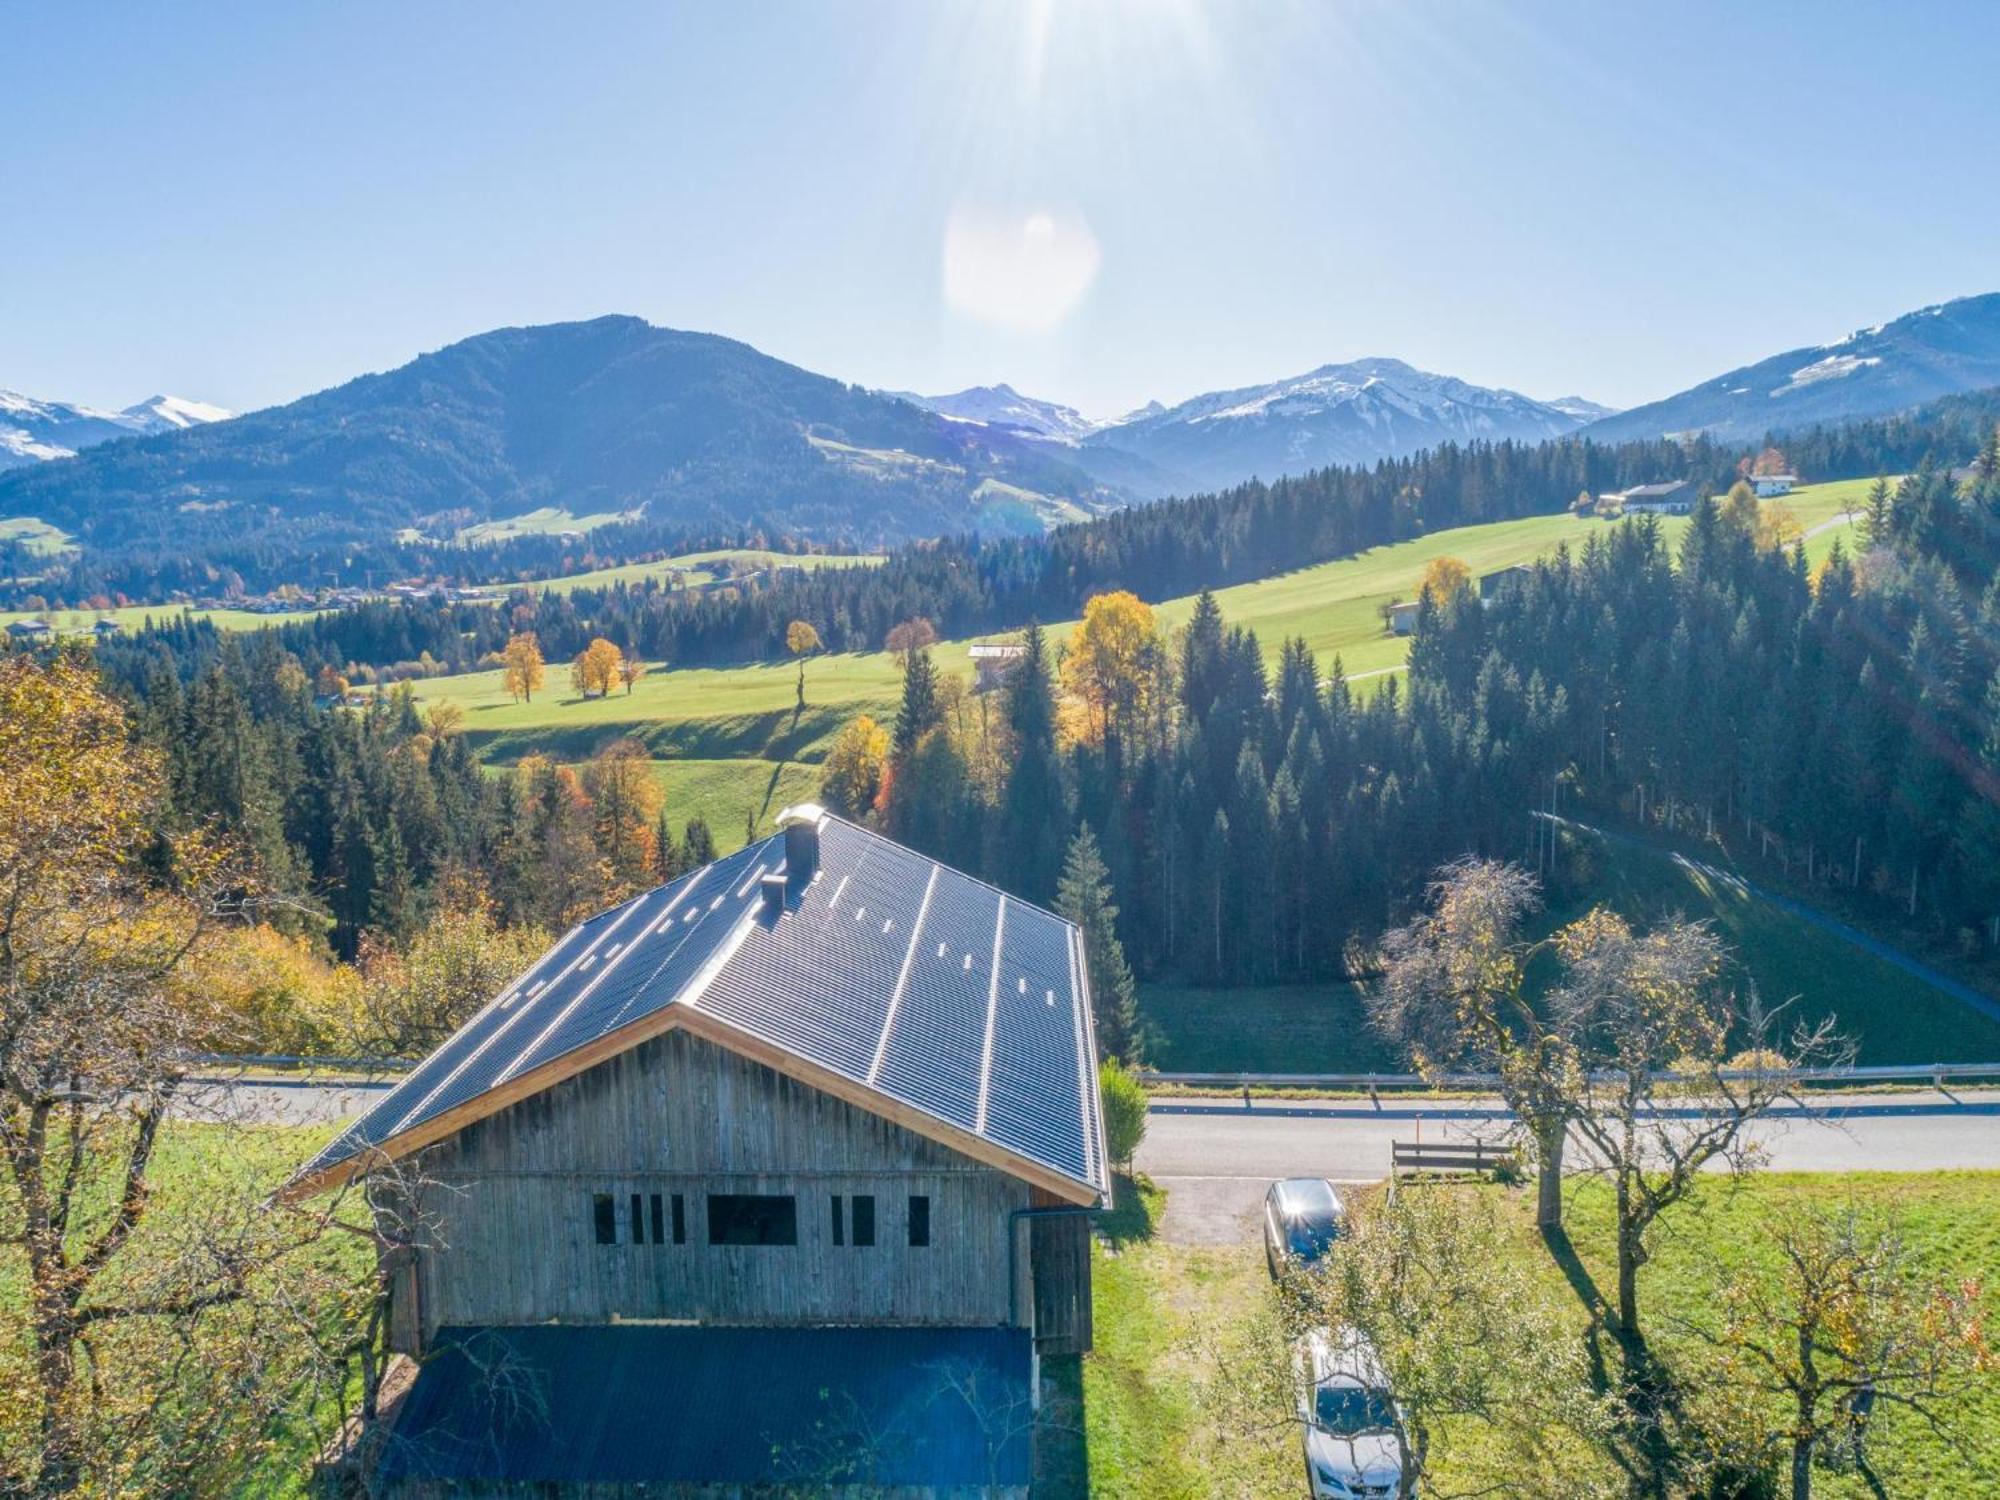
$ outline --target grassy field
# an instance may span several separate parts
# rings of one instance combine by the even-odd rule
[[[15,621],[42,619],[49,621],[60,634],[89,634],[98,619],[110,618],[129,631],[136,631],[150,622],[167,623],[184,613],[198,620],[211,622],[222,631],[248,631],[305,619],[328,611],[304,610],[276,615],[229,608],[196,609],[173,605],[141,605],[114,608],[102,611],[86,610],[34,611],[0,611],[0,628]]]
[[[1271,1294],[1259,1245],[1196,1249],[1153,1238],[1164,1195],[1121,1182],[1121,1211],[1107,1218],[1095,1268],[1096,1349],[1082,1360],[1081,1383],[1089,1491],[1095,1497],[1269,1496],[1301,1493],[1298,1435],[1285,1412],[1233,1416],[1226,1422],[1194,1393],[1216,1362],[1255,1355],[1245,1329]],[[1721,1276],[1746,1269],[1776,1276],[1776,1254],[1767,1225],[1794,1205],[1866,1206],[1895,1213],[1911,1247],[1931,1271],[2000,1281],[2000,1174],[1761,1175],[1736,1183],[1716,1178],[1655,1234],[1640,1293],[1644,1327],[1671,1364],[1697,1378],[1693,1340],[1676,1330],[1711,1308]],[[1869,1453],[1892,1494],[2000,1497],[2000,1382],[1989,1376],[1960,1409],[1962,1451],[1912,1417],[1883,1405],[1871,1427]],[[1411,1190],[1488,1195],[1500,1203],[1512,1253],[1530,1266],[1554,1306],[1572,1308],[1579,1339],[1592,1321],[1575,1288],[1532,1226],[1532,1197],[1524,1190],[1465,1184]],[[1599,1182],[1572,1183],[1569,1228],[1582,1274],[1600,1288],[1616,1284],[1608,1190]],[[1447,1422],[1439,1434],[1433,1487],[1440,1493],[1468,1493],[1460,1486],[1490,1481],[1490,1472],[1469,1470],[1478,1437]],[[1848,1500],[1870,1493],[1862,1478],[1817,1472],[1814,1494]]]
[[[879,554],[784,553],[755,549],[728,549],[686,554],[654,562],[620,565],[541,581],[528,586],[554,593],[565,593],[584,588],[600,588],[636,584],[650,578],[664,579],[677,572],[687,584],[707,582],[722,576],[722,565],[732,564],[740,568],[796,567],[808,570],[851,565],[877,565],[883,560]]]
[[[453,539],[459,543],[473,545],[503,541],[517,536],[582,532],[633,518],[638,512],[606,512],[578,516],[561,507],[542,507],[518,516],[481,522],[459,531]]]
[[[1696,864],[1664,851],[1604,841],[1586,833],[1570,832],[1561,841],[1565,872],[1587,895],[1557,908],[1551,915],[1567,919],[1591,903],[1603,903],[1636,920],[1653,920],[1675,914],[1712,921],[1767,1008],[1798,998],[1788,1017],[1835,1016],[1842,1032],[1856,1039],[1863,1064],[2000,1060],[2000,1025],[1887,961],[1827,933],[1729,879],[1719,879]]]
[[[1148,1066],[1167,1072],[1319,1073],[1404,1070],[1405,1064],[1368,1028],[1360,985],[1336,982],[1327,984],[1218,989],[1146,984],[1140,990],[1140,1014],[1149,1031]]]
[[[719,850],[730,852],[745,842],[746,815],[754,818],[759,836],[773,830],[777,813],[788,806],[817,799],[820,776],[818,765],[757,760],[654,760],[650,766],[664,793],[666,810],[678,838],[688,818],[704,819],[715,836]]]
[[[62,552],[71,545],[71,536],[57,527],[33,517],[0,518],[0,543],[19,541],[31,555],[47,556]]]

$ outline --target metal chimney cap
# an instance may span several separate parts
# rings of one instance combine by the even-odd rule
[[[776,815],[775,826],[781,830],[795,823],[803,823],[816,826],[829,815],[821,805],[814,803],[803,803],[784,808]]]

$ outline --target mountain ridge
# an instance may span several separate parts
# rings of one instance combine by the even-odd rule
[[[1596,421],[1583,428],[1585,435],[1606,440],[1699,432],[1730,440],[1756,440],[1765,434],[1893,413],[1945,396],[2000,384],[2000,292],[1941,302],[1856,331],[1831,343],[1799,347],[1734,369],[1669,396]]]
[[[80,403],[31,397],[0,387],[0,471],[68,457],[102,443],[134,436],[147,436],[230,419],[235,414],[218,406],[161,394],[116,411],[88,406]]]

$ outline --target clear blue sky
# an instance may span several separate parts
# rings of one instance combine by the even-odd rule
[[[935,391],[1000,379],[1100,414],[1375,353],[1545,397],[1574,392],[1622,405],[1951,296],[2000,289],[2000,198],[1990,183],[2000,95],[1979,80],[2000,47],[2000,5],[1731,4],[1477,3],[853,3],[833,4],[11,6],[0,43],[0,386],[111,405],[163,390],[245,409],[287,399],[494,326],[622,312],[742,338],[773,354],[859,383]]]

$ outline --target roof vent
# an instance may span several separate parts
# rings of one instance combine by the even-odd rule
[[[766,917],[774,919],[782,913],[785,907],[789,882],[787,876],[781,873],[769,873],[762,877],[759,884],[762,910]]]

